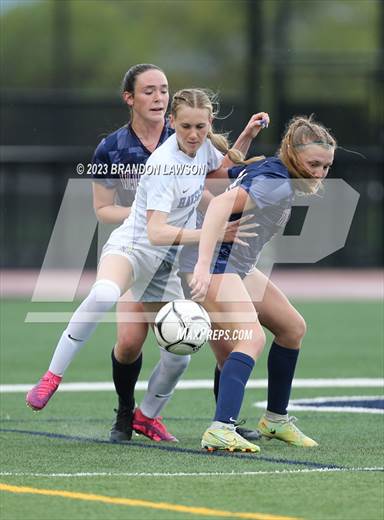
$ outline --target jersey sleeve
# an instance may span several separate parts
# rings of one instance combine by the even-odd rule
[[[111,161],[109,156],[105,149],[105,138],[99,144],[96,149],[93,156],[92,160],[92,164],[100,165],[104,165],[104,168],[100,169],[100,171],[96,170],[92,172],[92,181],[98,183],[102,185],[108,189],[116,189],[117,180],[111,174]]]
[[[245,167],[245,165],[238,165],[240,166],[235,166],[228,169],[228,175],[229,179],[234,179],[238,177],[240,173],[244,171]]]
[[[171,176],[166,175],[161,171],[153,175],[146,175],[146,181],[144,185],[146,190],[146,197],[147,201],[146,208],[148,210],[154,210],[169,213],[171,212],[172,206],[174,199],[174,183]]]
[[[291,197],[293,192],[291,187],[290,180],[273,174],[263,174],[250,179],[245,179],[239,186],[246,190],[248,194],[258,207],[262,209],[271,206],[277,206],[284,200]]]
[[[218,169],[223,161],[224,157],[224,155],[216,148],[214,146],[211,141],[207,138],[208,148],[207,169],[208,174],[210,172]]]

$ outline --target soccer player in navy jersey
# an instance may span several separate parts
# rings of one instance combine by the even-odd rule
[[[202,447],[211,450],[219,449],[258,452],[259,447],[242,438],[234,428],[241,407],[245,387],[256,360],[262,352],[265,341],[264,326],[275,335],[268,357],[268,399],[267,410],[257,426],[264,437],[278,439],[295,446],[310,447],[317,446],[317,442],[305,435],[293,424],[294,418],[288,416],[287,410],[296,363],[306,327],[304,320],[280,290],[259,271],[254,266],[263,247],[287,222],[295,192],[316,193],[333,162],[336,141],[321,124],[314,122],[312,118],[296,117],[291,120],[283,137],[277,157],[272,157],[256,162],[245,161],[241,172],[237,167],[228,173],[236,178],[227,191],[212,200],[205,215],[198,252],[196,247],[184,247],[180,259],[181,270],[187,275],[194,299],[202,300],[206,310],[218,316],[225,312],[228,321],[215,319],[216,326],[236,332],[231,343],[222,343],[215,352],[218,364],[222,368],[218,387],[216,413],[212,424],[205,432],[202,439]],[[249,245],[217,243],[220,230],[227,221],[243,214],[253,216],[254,222],[258,224],[258,235],[244,239]],[[263,299],[259,302],[254,297],[259,289],[266,287]],[[239,315],[245,318],[243,323],[239,321]],[[240,331],[252,331],[248,336]]]
[[[130,121],[126,124],[103,139],[96,148],[93,158],[93,164],[97,165],[93,179],[93,199],[96,216],[101,223],[120,225],[129,215],[142,169],[152,152],[174,133],[165,117],[169,101],[168,82],[164,72],[154,64],[138,64],[130,68],[124,76],[121,88],[122,101],[130,109]],[[143,319],[133,323],[117,319],[117,340],[111,354],[113,379],[118,398],[118,407],[116,411],[116,418],[110,433],[110,441],[129,441],[132,435],[132,423],[135,403],[134,390],[141,369],[142,361],[141,349],[148,331],[148,325]],[[152,390],[152,384],[146,395],[148,417],[142,414],[139,426],[140,432],[156,441],[175,441],[176,439],[166,428],[161,419],[152,412],[153,407],[157,408],[159,400],[163,406],[169,398],[174,386],[183,373],[190,359],[161,353],[161,358],[154,370],[150,380],[156,379],[159,373],[167,372],[167,380],[162,387],[164,395]],[[28,393],[27,402],[35,409],[43,409],[61,381],[61,375],[62,367],[53,367],[53,376],[44,377],[47,381],[39,387],[40,395]],[[117,303],[117,314],[134,313],[142,313],[144,309],[142,303],[134,301],[128,290]],[[46,386],[48,391],[43,392]]]
[[[104,138],[97,147],[93,159],[93,164],[108,165],[106,176],[103,170],[93,178],[93,189],[94,207],[98,220],[103,223],[121,224],[129,215],[143,167],[153,151],[175,132],[165,118],[169,100],[168,81],[163,71],[157,66],[150,64],[139,64],[130,68],[125,75],[121,86],[123,102],[129,107],[131,113],[130,122]],[[117,322],[117,341],[111,353],[113,379],[119,402],[116,412],[116,419],[109,434],[112,441],[129,441],[132,434],[132,422],[135,404],[134,390],[142,365],[142,356],[141,349],[148,332],[148,325],[145,321],[129,322],[123,320]],[[175,437],[168,431],[156,412],[159,402],[164,406],[169,399],[175,384],[188,365],[189,359],[163,354],[154,370],[150,380],[155,381],[159,373],[164,371],[169,375],[167,388],[161,392],[154,391],[151,383],[144,404],[136,412],[136,425],[139,432],[157,441],[175,441]],[[144,311],[142,303],[132,301],[130,290],[118,301],[116,309],[117,313],[139,313]]]
[[[96,320],[80,327],[77,314],[94,308],[107,309],[126,284],[126,275],[129,279],[128,286],[137,283],[132,277],[132,266],[143,269],[156,255],[136,257],[134,251],[128,251],[125,231],[135,235],[136,215],[130,220],[131,208],[116,203],[116,194],[121,200],[129,194],[120,189],[123,180],[123,189],[132,184],[131,172],[123,169],[121,178],[114,175],[113,165],[136,166],[144,163],[167,133],[172,133],[164,120],[168,96],[165,74],[154,65],[141,65],[132,68],[127,74],[123,84],[123,98],[133,111],[131,124],[115,132],[102,141],[96,151],[94,159],[95,164],[108,165],[110,169],[106,177],[94,179],[94,205],[98,217],[105,222],[119,223],[126,218],[127,225],[121,227],[123,231],[117,246],[113,241],[119,234],[118,230],[112,234],[99,267],[98,279],[88,298],[82,304],[59,341],[48,371],[39,382],[27,395],[27,404],[36,410],[44,408],[61,382],[62,375],[77,352],[91,335],[96,325]],[[134,411],[134,389],[141,367],[141,349],[147,333],[147,323],[118,322],[118,342],[112,354],[114,380],[119,399],[116,421],[111,431],[111,441],[130,440],[133,428],[154,440],[177,440],[168,432],[158,416],[160,410],[168,400],[178,380],[188,364],[188,358],[176,356],[166,352],[161,352],[161,359],[150,378],[148,391],[141,406]],[[245,151],[260,129],[260,120],[266,117],[261,113],[253,116],[236,143],[236,147]],[[141,303],[128,302],[119,302],[119,312],[141,312],[143,308]],[[209,153],[214,158],[206,163],[208,168],[217,169],[224,156],[215,154],[213,145]],[[141,191],[142,199],[146,198],[146,189],[155,191],[159,179],[152,178]],[[180,141],[186,134],[196,132],[187,121],[188,128],[179,124]],[[207,147],[205,138],[196,142],[194,156]],[[209,122],[208,113],[204,107],[204,132],[208,131]],[[227,226],[234,240],[237,231],[237,226]],[[116,264],[103,269],[111,257]],[[127,273],[126,262],[118,258],[126,257],[130,266]],[[166,200],[164,191],[159,190],[160,198]],[[145,229],[145,223],[139,207],[140,218]],[[173,297],[181,297],[177,287]],[[177,126],[177,117],[176,110],[173,121]],[[209,140],[213,140],[215,134],[211,133]],[[192,143],[186,141],[187,148]]]

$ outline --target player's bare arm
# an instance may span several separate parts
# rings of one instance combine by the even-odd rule
[[[262,129],[268,127],[270,120],[268,113],[264,112],[260,112],[256,114],[253,114],[249,121],[232,147],[233,148],[241,152],[245,156],[248,151],[253,139],[257,136]],[[227,153],[223,161],[221,167],[228,168],[234,165]]]
[[[222,230],[226,225],[232,213],[239,213],[254,208],[254,203],[245,190],[241,188],[236,188],[222,194],[211,201],[205,216],[199,246],[199,260],[194,272],[190,285],[192,289],[192,298],[201,299],[205,295],[208,288],[210,279],[209,270],[215,247]],[[253,231],[245,231],[246,223],[243,227],[242,236],[251,236],[256,233]],[[238,242],[243,245],[247,246],[247,243],[239,239]],[[254,224],[248,224],[249,227],[254,228]]]
[[[93,205],[96,216],[99,222],[107,224],[120,224],[130,215],[130,208],[118,205],[115,203],[116,189],[109,189],[99,183],[93,182]]]
[[[200,230],[179,228],[168,224],[167,221],[169,215],[168,213],[156,210],[147,210],[147,227],[148,237],[151,244],[156,246],[167,245],[174,245],[195,243],[199,241],[200,235]]]
[[[247,154],[252,141],[259,133],[263,129],[268,127],[270,120],[268,113],[263,112],[252,115],[252,116],[244,129],[230,150],[236,150],[244,156]],[[227,153],[224,157],[223,161],[218,169],[210,172],[208,176],[211,179],[228,179],[228,168],[232,167],[235,164],[231,158],[230,153]]]
[[[173,245],[182,245],[198,243],[201,237],[202,229],[189,229],[177,227],[167,224],[168,213],[155,210],[147,210],[147,227],[148,237],[151,244],[156,246]],[[226,223],[219,232],[218,239],[228,242],[234,242],[244,244],[239,236],[251,236],[247,230],[249,226],[254,227],[254,224],[245,224],[249,217],[246,216],[238,220]]]

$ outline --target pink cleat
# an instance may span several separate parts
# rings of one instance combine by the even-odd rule
[[[63,377],[56,375],[49,371],[47,371],[36,385],[27,393],[26,400],[26,404],[34,410],[38,411],[43,409],[57,389]]]
[[[141,410],[138,407],[134,412],[132,424],[133,429],[138,433],[144,435],[149,438],[157,442],[163,441],[170,442],[178,442],[177,438],[169,432],[167,431],[166,427],[162,422],[162,417],[160,416],[154,418],[150,418],[142,414]]]

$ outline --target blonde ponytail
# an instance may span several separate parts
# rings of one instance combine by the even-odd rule
[[[329,148],[335,149],[337,146],[336,140],[322,124],[313,121],[313,115],[309,116],[296,116],[289,121],[282,139],[278,153],[280,159],[289,171],[292,177],[304,181],[298,183],[300,192],[309,193],[316,193],[319,189],[321,185],[321,179],[316,179],[305,167],[300,159],[298,152],[302,147],[313,144]]]
[[[176,92],[172,99],[171,108],[171,112],[174,117],[176,117],[179,106],[186,105],[192,108],[207,109],[210,117],[213,119],[217,114],[218,107],[214,110],[214,105],[218,106],[217,95],[209,90],[199,89],[194,88],[192,89],[183,89]],[[230,160],[235,164],[247,165],[265,158],[264,156],[253,157],[247,160],[244,159],[244,155],[238,150],[230,147],[227,134],[222,134],[216,133],[211,130],[207,133],[207,138],[211,140],[213,146],[225,155],[227,154]]]
[[[235,164],[247,165],[264,159],[266,158],[263,156],[256,156],[249,159],[245,161],[244,155],[242,152],[234,148],[230,148],[229,142],[226,134],[219,134],[209,131],[207,136],[211,141],[215,148],[225,155],[227,154],[230,160]]]

